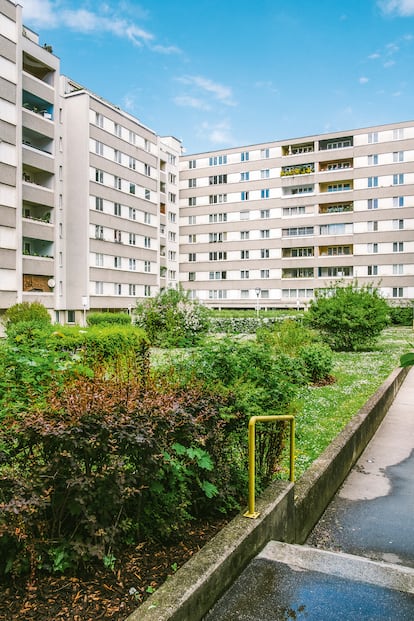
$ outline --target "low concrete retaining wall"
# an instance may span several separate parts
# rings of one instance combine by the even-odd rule
[[[238,515],[133,613],[125,621],[200,621],[221,595],[225,592],[256,554],[271,540],[293,543],[303,543],[352,467],[374,434],[389,408],[409,369],[396,369],[386,381],[324,452],[294,485],[283,481],[275,481],[255,503],[260,515],[254,520]]]

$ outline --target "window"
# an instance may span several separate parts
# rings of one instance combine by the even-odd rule
[[[367,249],[368,253],[378,253],[378,243],[371,243],[367,244]]]
[[[188,280],[191,281],[195,281],[196,279],[196,272],[189,272],[188,275]]]
[[[95,256],[95,266],[99,267],[103,267],[104,263],[104,255],[101,253],[96,253]]]
[[[132,157],[129,157],[129,168],[133,170],[136,170],[136,159]]]
[[[404,196],[400,196],[396,197],[393,197],[393,207],[403,207],[404,205]]]
[[[209,253],[209,261],[226,260],[227,260],[227,252],[223,251],[215,251]]]
[[[136,220],[136,209],[134,208],[129,207],[129,219],[134,220]]]
[[[129,244],[132,245],[136,245],[136,234],[134,233],[129,233]]]
[[[192,178],[188,179],[188,187],[191,188],[195,188],[196,186],[197,179],[195,178]]]
[[[262,219],[266,219],[270,217],[270,210],[268,209],[264,209],[266,210],[260,210],[260,218]]]
[[[377,209],[378,207],[378,199],[368,199],[367,203],[368,209]]]
[[[343,183],[331,184],[328,185],[327,190],[328,192],[347,191],[351,189],[351,185],[348,181]]]
[[[282,237],[299,236],[304,236],[313,235],[314,233],[314,227],[288,227],[290,228],[282,229]]]
[[[260,252],[260,256],[263,260],[263,258],[269,258],[269,249],[267,248],[263,249],[262,248]]]
[[[114,123],[114,132],[116,136],[121,137],[122,135],[122,130],[121,125],[117,124],[119,123]]]
[[[269,189],[262,189],[261,192],[261,199],[268,199],[269,197]]]
[[[249,159],[249,152],[247,151],[243,152],[241,152],[240,157],[241,161],[248,161]]]
[[[188,258],[189,262],[195,262],[196,260],[196,253],[189,253]]]
[[[378,155],[376,154],[374,155],[368,155],[368,165],[377,165],[378,163]]]
[[[249,259],[249,250],[241,250],[240,253],[240,258],[244,260],[247,259]]]
[[[104,179],[103,171],[99,169],[95,169],[95,181],[99,183],[103,183]]]
[[[306,210],[305,206],[295,206],[293,207],[284,207],[283,210],[282,215],[285,216],[301,215],[305,214]]]
[[[220,175],[209,176],[209,185],[213,185],[227,183],[227,174],[222,174]]]
[[[116,176],[114,178],[114,187],[117,189],[121,190],[122,184],[122,179],[120,177]]]
[[[134,258],[129,258],[129,263],[128,261],[129,266],[129,270],[134,271],[136,271],[136,259]]]
[[[243,289],[240,291],[240,295],[241,299],[248,299],[249,297],[249,290],[247,289]]]
[[[95,197],[95,209],[102,212],[103,210],[103,198],[99,197]]]
[[[394,287],[393,290],[393,295],[392,293],[393,298],[402,297],[403,297],[404,293],[403,292],[403,287]]]
[[[213,243],[226,241],[227,237],[227,233],[225,232],[216,232],[212,233],[209,233],[209,243]]]
[[[378,177],[376,176],[372,177],[368,177],[368,187],[370,188],[374,187],[378,187]]]
[[[250,216],[250,212],[246,210],[242,211],[240,211],[240,220],[249,220]]]
[[[122,243],[122,234],[120,230],[116,229],[114,229],[114,242],[117,243]]]
[[[151,166],[149,164],[145,163],[144,166],[144,174],[147,176],[151,176]]]
[[[144,139],[144,148],[146,152],[150,152],[151,150],[151,146],[150,142],[146,139]]]
[[[227,213],[217,213],[213,214],[209,214],[209,223],[226,222],[227,220]]]
[[[373,144],[378,142],[378,132],[371,132],[369,133],[368,134],[368,142],[369,144]]]
[[[226,299],[227,297],[227,291],[225,290],[209,290],[209,299]]]
[[[394,264],[393,267],[393,275],[402,275],[404,272],[404,265],[402,264]]]
[[[95,294],[98,295],[102,295],[103,293],[103,282],[101,281],[96,281],[95,284]]]
[[[151,224],[151,213],[145,211],[144,214],[144,223],[147,224]]]
[[[194,215],[188,217],[188,224],[192,225],[195,224],[196,224],[196,216]]]
[[[404,243],[402,242],[393,242],[393,252],[403,252],[404,250]]]
[[[176,162],[176,156],[170,153],[167,154],[168,162],[169,164],[175,166]]]
[[[243,240],[248,240],[249,238],[249,231],[240,231],[240,239]]]
[[[402,219],[398,219],[400,220],[393,220],[393,229],[396,230],[400,230],[404,229],[404,220]]]
[[[249,173],[248,171],[246,172],[241,172],[240,175],[240,181],[249,181]]]
[[[135,296],[136,294],[136,285],[134,284],[129,284],[129,295],[131,296]]]
[[[262,269],[260,272],[260,278],[264,278],[266,279],[270,277],[270,273],[269,269]]]
[[[209,166],[227,164],[227,156],[225,153],[224,155],[214,156],[209,158]]]
[[[144,239],[144,247],[146,248],[150,248],[151,246],[151,238],[149,236],[145,236]]]
[[[136,144],[136,135],[133,131],[129,130],[129,142],[134,145]]]
[[[122,266],[122,258],[118,256],[114,256],[114,267],[117,268],[121,268]]]
[[[378,274],[378,266],[376,265],[369,265],[367,270],[368,276],[377,276]]]
[[[249,192],[247,191],[242,191],[241,194],[241,199],[242,201],[246,201],[249,200]]]
[[[173,231],[169,231],[168,234],[168,240],[172,242],[176,242],[176,232]]]
[[[249,270],[241,270],[240,273],[240,278],[243,279],[249,279]]]
[[[352,223],[331,223],[333,224],[321,225],[320,228],[320,234],[323,235],[351,234],[353,230],[353,227]]]
[[[114,215],[119,216],[121,216],[121,204],[116,202],[114,204]]]
[[[174,193],[169,192],[168,195],[168,199],[171,203],[175,204],[176,202],[176,194]]]
[[[189,163],[189,168],[191,169],[195,169],[196,167],[196,161],[194,158],[193,160],[189,160],[188,165]]]
[[[261,149],[260,154],[261,159],[265,159],[269,158],[270,155],[269,148],[263,148],[265,149]]]
[[[103,128],[104,121],[103,119],[103,115],[100,113],[96,112],[95,115],[95,123],[98,127]]]
[[[168,218],[169,222],[174,223],[176,222],[176,213],[172,212],[169,212],[168,214]]]
[[[99,155],[103,156],[103,143],[99,141],[95,141],[95,153]]]
[[[268,229],[264,230],[261,230],[260,233],[260,238],[269,238],[270,236],[270,230]]]
[[[393,162],[395,163],[404,161],[404,153],[403,151],[399,151],[397,152],[393,152]]]
[[[373,232],[378,231],[378,221],[368,221],[367,223],[367,227],[369,232]]]
[[[103,226],[99,225],[95,225],[95,239],[103,240],[104,238],[104,233]]]
[[[151,261],[147,260],[145,260],[144,263],[144,272],[149,273],[151,272]]]
[[[170,172],[168,175],[168,179],[169,183],[176,185],[176,175]],[[195,178],[194,181],[196,181]],[[195,187],[195,186],[196,185],[192,186]]]
[[[394,174],[393,177],[393,185],[399,185],[404,184],[404,174]]]
[[[150,297],[151,295],[151,286],[149,285],[145,285],[144,288],[144,297]]]
[[[264,169],[260,171],[260,175],[261,179],[269,178],[270,176],[270,169]]]
[[[219,194],[215,195],[210,195],[209,198],[209,204],[215,204],[220,203],[227,202],[227,194]]]
[[[209,274],[209,279],[212,280],[222,280],[226,279],[227,275],[227,272],[225,271],[210,271]]]
[[[114,152],[114,158],[115,162],[119,163],[120,165],[122,162],[122,155],[120,151],[115,149]]]

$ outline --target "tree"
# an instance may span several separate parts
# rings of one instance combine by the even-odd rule
[[[315,299],[311,303],[310,308],[305,317],[306,324],[320,331],[326,341],[335,351],[352,351],[371,346],[384,328],[389,324],[389,309],[387,303],[380,295],[377,288],[370,285],[359,286],[357,281],[346,285],[333,285],[322,291],[317,292]]]
[[[188,294],[181,288],[171,288],[161,292],[155,297],[136,305],[134,322],[139,326],[145,329],[152,344],[165,347],[176,347],[192,345],[196,344],[207,331],[209,324],[209,311],[196,300],[190,300]]]
[[[24,303],[19,303],[12,306],[5,312],[4,321],[6,329],[15,324],[22,322],[32,322],[40,326],[51,325],[51,318],[46,308],[40,302],[22,302]]]

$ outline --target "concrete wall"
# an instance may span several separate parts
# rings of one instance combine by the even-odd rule
[[[238,515],[132,614],[125,621],[200,621],[221,595],[225,592],[256,554],[272,539],[289,543],[303,543],[354,464],[374,434],[389,408],[409,369],[396,369],[324,452],[295,484],[276,480],[256,502],[256,509],[260,513],[258,519],[251,519]]]

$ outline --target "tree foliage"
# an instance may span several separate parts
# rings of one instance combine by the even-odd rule
[[[155,297],[138,303],[135,312],[135,323],[146,330],[152,345],[167,347],[177,347],[190,346],[199,342],[201,337],[206,334],[209,324],[209,311],[196,300],[190,300],[188,293],[184,292],[182,288],[170,288],[161,292]]]
[[[7,330],[11,326],[21,322],[30,322],[39,326],[44,325],[51,325],[51,318],[45,306],[38,302],[22,302],[24,303],[19,303],[12,306],[7,309],[4,315],[4,322]]]
[[[359,286],[357,281],[346,285],[334,285],[318,293],[311,303],[308,311],[305,316],[306,324],[320,331],[324,339],[335,351],[353,351],[373,346],[377,337],[389,323],[389,308],[386,302],[380,295],[377,288],[369,285]]]

